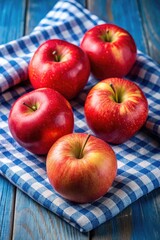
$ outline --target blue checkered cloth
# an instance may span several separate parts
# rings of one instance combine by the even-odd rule
[[[17,98],[32,89],[29,83],[27,69],[29,60],[39,45],[46,40],[52,38],[59,38],[64,39],[73,43],[79,45],[85,31],[98,24],[104,23],[99,19],[73,0],[68,1],[64,0],[58,2],[55,6],[39,24],[30,35],[0,46],[0,145],[0,173],[16,186],[19,188],[40,204],[50,210],[81,231],[90,231],[116,215],[133,202],[139,198],[160,186],[160,144],[159,140],[160,132],[160,70],[158,65],[152,61],[152,59],[138,51],[137,62],[127,77],[138,84],[146,95],[149,105],[149,114],[148,119],[144,127],[133,137],[125,143],[117,146],[112,146],[116,154],[118,161],[118,172],[115,181],[107,194],[93,203],[83,204],[74,204],[65,200],[55,193],[47,178],[46,172],[45,159],[30,153],[20,146],[12,137],[8,128],[8,117],[11,106]],[[84,116],[83,107],[87,92],[97,82],[91,75],[88,84],[75,100],[71,102],[74,111],[75,121],[75,132],[86,132],[91,133],[87,126]]]

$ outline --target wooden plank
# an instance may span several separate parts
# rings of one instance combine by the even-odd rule
[[[132,234],[133,238],[134,239],[151,240],[149,239],[155,240],[159,240],[160,238],[160,188],[156,190],[155,190],[149,194],[146,195],[138,201],[138,205],[137,203],[133,204],[132,209],[132,226],[133,230]]]
[[[23,34],[23,27],[25,16],[25,1],[13,0],[5,0],[7,1],[0,0],[0,37],[0,44],[2,44],[18,38],[22,36]],[[0,239],[5,240],[11,239],[12,231],[12,227],[14,215],[14,204],[15,200],[16,188],[7,180],[4,177],[0,176]],[[17,9],[17,5],[19,6]]]
[[[28,10],[26,16],[27,17],[26,21],[26,25],[25,34],[29,34],[37,25],[40,21],[41,19],[45,17],[45,16],[54,6],[58,1],[59,0],[52,0],[42,1],[40,2],[42,3],[38,4],[37,0],[29,0],[28,3],[28,7],[27,5]],[[78,2],[84,6],[86,5],[85,0],[79,0],[76,2]],[[47,1],[47,5],[46,3]]]
[[[16,210],[13,235],[13,240],[21,239],[26,240],[34,240],[38,239],[43,240],[52,240],[50,239],[59,240],[87,240],[88,238],[88,234],[83,234],[71,226],[63,220],[62,220],[54,214],[42,207],[21,191],[17,191],[16,206]]]
[[[8,240],[11,239],[12,231],[12,225],[14,214],[14,207],[15,191],[15,187],[7,180],[3,177],[0,174],[0,239],[4,240]]]
[[[46,14],[50,11],[57,2],[59,0],[53,0],[41,1],[40,3],[35,0],[29,0],[28,3],[26,11],[26,23],[25,34],[28,34],[35,28],[42,18],[44,18]]]
[[[4,0],[6,1],[0,0],[0,40],[0,44],[6,43],[7,42],[18,38],[22,36],[23,34],[23,29],[25,18],[25,1],[13,0]]]
[[[108,9],[107,4],[108,4],[106,0],[99,0],[97,5],[97,1],[95,0],[87,0],[87,4],[88,8],[92,13],[96,14],[99,18],[103,19],[103,20],[108,22],[109,20],[109,15],[107,13]]]
[[[108,22],[113,23],[129,31],[135,40],[137,47],[142,51],[147,52],[147,44],[145,38],[143,34],[143,28],[141,24],[141,17],[139,13],[139,9],[136,1],[120,0],[99,0],[97,5],[97,0],[88,0],[88,6],[91,12],[95,13],[96,14],[103,19]]]
[[[146,37],[147,41],[147,46],[149,50],[148,52],[151,57],[156,61],[159,63],[160,63],[160,19],[160,1],[142,0],[137,0],[140,9],[142,20],[141,19],[142,22]]]

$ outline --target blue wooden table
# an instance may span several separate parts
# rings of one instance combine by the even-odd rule
[[[0,240],[7,240],[11,239],[16,240],[58,240],[63,239],[88,240],[86,239],[103,240],[111,239],[118,240],[126,240],[130,239],[139,240],[156,240],[160,239],[160,188],[143,197],[128,207],[118,215],[98,228],[86,234],[81,233],[50,212],[39,205],[10,183],[4,177],[0,176]],[[160,1],[158,0],[99,0],[78,0],[81,3],[101,18],[116,24],[128,30],[135,39],[138,49],[148,54],[156,61],[160,64]],[[11,40],[16,39],[31,32],[38,23],[54,5],[58,1],[54,0],[0,0],[0,45]]]

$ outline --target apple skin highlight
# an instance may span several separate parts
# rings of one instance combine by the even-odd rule
[[[81,47],[87,54],[90,61],[91,67],[91,71],[98,80],[102,80],[106,78],[115,77],[119,77],[121,78],[127,75],[136,61],[137,52],[137,48],[135,42],[133,38],[129,33],[129,32],[122,28],[116,25],[112,24],[102,24],[94,27],[87,31],[82,39],[81,43]]]
[[[70,100],[77,96],[84,87],[88,81],[90,73],[90,65],[88,57],[86,53],[79,47],[73,44],[63,40],[59,39],[52,39],[48,40],[38,47],[31,60],[29,64],[29,78],[32,85],[35,89],[45,87],[52,88],[57,91],[61,93],[66,99]]]
[[[60,137],[66,134],[73,132],[74,123],[73,112],[71,107],[69,103],[61,94],[54,90],[49,88],[43,88],[34,90],[21,96],[22,97],[18,98],[11,108],[8,121],[9,127],[11,133],[14,138],[18,143],[29,151],[36,154],[47,154],[50,148],[55,141]]]
[[[59,139],[51,148],[47,156],[46,164],[48,177],[51,184],[55,190],[57,192],[63,197],[68,200],[79,203],[84,203],[91,202],[99,198],[104,195],[108,191],[112,184],[115,178],[117,171],[117,162],[115,154],[111,147],[106,143],[102,140],[94,136],[90,136],[84,148],[82,157],[79,159],[79,153],[88,135],[84,133],[73,133],[64,136]]]
[[[87,123],[89,127],[93,132],[96,136],[102,139],[107,142],[114,144],[119,144],[123,143],[132,137],[144,124],[148,116],[148,103],[146,98],[141,89],[134,83],[126,79],[118,78],[109,78],[100,82],[93,87],[88,94],[85,103],[84,110]]]

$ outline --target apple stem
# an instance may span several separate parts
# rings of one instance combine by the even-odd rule
[[[108,29],[106,32],[105,39],[106,42],[110,42],[111,41],[109,33],[110,33]]]
[[[107,31],[101,36],[101,39],[105,42],[112,42],[112,36],[109,30],[105,30]]]
[[[60,60],[60,59],[57,54],[57,53],[56,49],[55,52],[54,50],[52,54],[54,55],[54,60],[57,62],[61,61]]]
[[[110,88],[111,87],[115,95],[115,100],[118,104],[119,103],[118,94],[117,96],[117,91],[116,91],[114,86],[111,82],[110,84]]]
[[[23,101],[23,105],[27,106],[27,107],[33,111],[36,111],[37,109],[37,107],[35,106],[31,106],[27,104],[24,102]]]
[[[83,152],[86,145],[91,135],[89,134],[88,134],[83,145],[79,154],[79,158],[80,160],[83,156]]]

